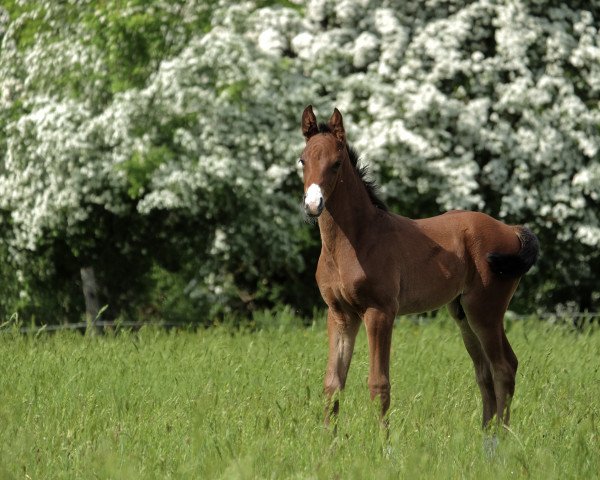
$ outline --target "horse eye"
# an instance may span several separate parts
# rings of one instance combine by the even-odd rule
[[[341,160],[339,160],[335,162],[333,166],[333,170],[336,171],[338,170],[341,165]]]

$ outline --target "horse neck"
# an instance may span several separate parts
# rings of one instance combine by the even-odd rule
[[[372,203],[362,180],[352,165],[348,161],[342,168],[341,174],[333,191],[327,201],[318,222],[323,246],[330,252],[334,253],[340,251],[340,247],[347,246],[348,242],[353,246],[357,246],[360,235],[365,231],[376,212],[376,208]]]

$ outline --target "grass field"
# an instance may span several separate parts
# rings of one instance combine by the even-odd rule
[[[446,317],[422,326],[404,319],[396,325],[392,350],[392,400],[389,441],[378,428],[376,408],[368,399],[366,383],[368,355],[364,331],[359,336],[347,387],[341,399],[338,436],[334,436],[322,426],[322,379],[326,356],[326,335],[322,318],[311,328],[298,327],[293,319],[284,316],[258,318],[261,327],[252,331],[221,327],[193,332],[160,330],[153,328],[94,337],[73,333],[23,335],[13,332],[0,334],[0,479],[100,479],[325,478],[527,478],[539,479],[598,478],[600,470],[600,331],[575,332],[570,328],[531,320],[510,322],[508,336],[520,360],[510,431],[501,432],[495,455],[487,455],[480,426],[480,400],[471,365],[456,328]]]

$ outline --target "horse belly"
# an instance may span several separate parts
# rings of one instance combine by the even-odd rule
[[[434,271],[427,269],[416,274],[400,279],[400,286],[398,298],[399,309],[398,315],[407,314],[421,313],[441,308],[449,303],[462,293],[464,286],[464,276],[459,268],[438,269]]]
[[[451,295],[441,295],[433,297],[424,298],[420,297],[410,298],[403,298],[399,299],[399,304],[398,315],[415,314],[427,312],[438,309],[446,305],[456,298],[459,294],[458,292]]]

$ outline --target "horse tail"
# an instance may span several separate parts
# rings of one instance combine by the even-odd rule
[[[488,253],[487,258],[488,262],[492,271],[501,278],[518,278],[524,275],[536,262],[539,256],[540,247],[537,237],[529,228],[522,226],[517,226],[516,233],[521,243],[521,247],[518,253],[514,254],[494,253]]]

